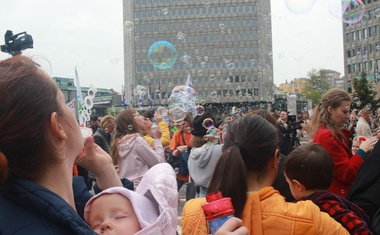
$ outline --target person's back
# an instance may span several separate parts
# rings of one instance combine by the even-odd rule
[[[295,198],[300,201],[305,200],[310,200],[320,208],[320,210],[327,213],[338,222],[352,234],[372,234],[367,224],[369,220],[368,216],[358,206],[339,196],[326,191],[333,179],[334,171],[334,164],[331,155],[320,144],[307,144],[299,147],[287,156],[283,168],[286,179],[290,187],[292,193]]]
[[[248,115],[231,123],[228,128],[223,148],[223,153],[219,159],[215,168],[207,193],[219,191],[226,197],[230,197],[235,211],[235,216],[243,220],[243,225],[248,228],[250,234],[316,234],[349,234],[346,230],[326,213],[321,213],[318,207],[310,201],[294,203],[287,203],[284,198],[271,186],[276,177],[279,158],[277,131],[270,123],[257,115]],[[207,234],[207,227],[201,207],[205,199],[194,199],[186,203],[183,209],[182,222],[182,228],[183,234]]]

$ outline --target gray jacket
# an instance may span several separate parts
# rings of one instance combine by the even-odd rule
[[[209,184],[216,164],[218,160],[222,153],[222,144],[212,144],[206,143],[201,147],[197,148],[193,147],[190,153],[188,163],[189,171],[190,175],[194,182],[196,186],[201,186],[207,188]]]

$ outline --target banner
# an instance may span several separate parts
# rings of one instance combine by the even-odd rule
[[[76,115],[75,116],[76,110],[75,108],[76,106],[75,98],[74,99],[66,104],[70,109],[74,115],[75,117]]]
[[[79,78],[76,66],[75,67],[75,82],[77,95],[77,99],[78,117],[79,125],[81,126],[85,126],[84,122],[84,118],[82,114],[83,110],[82,108],[84,103],[81,89],[79,81]]]

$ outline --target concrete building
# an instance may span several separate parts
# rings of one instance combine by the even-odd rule
[[[290,93],[303,93],[305,86],[306,88],[307,78],[295,78],[295,79],[291,81],[288,84],[287,79],[285,83],[281,84],[280,84],[279,88],[284,92],[289,94]]]
[[[350,24],[343,22],[344,46],[345,77],[347,82],[348,91],[351,91],[353,78],[359,78],[362,71],[367,72],[367,79],[374,82],[376,78],[379,79],[378,69],[380,68],[380,1],[376,0],[362,0],[365,6],[364,15],[362,19],[359,22]],[[359,11],[357,6],[351,4],[351,5],[347,13],[349,15],[357,15]],[[379,93],[380,88],[377,84],[377,92]]]
[[[272,100],[274,93],[272,61],[272,43],[270,10],[270,0],[230,0],[208,1],[182,0],[123,0],[124,37],[124,49],[125,95],[128,103],[136,107],[139,99],[133,91],[138,85],[145,87],[148,92],[144,97],[143,106],[147,106],[149,92],[151,96],[153,105],[165,104],[174,86],[184,85],[188,76],[192,78],[192,84],[199,97],[207,103],[230,102],[239,102]],[[148,57],[148,49],[157,41],[168,41],[174,46],[177,57],[174,64],[164,69],[159,69],[151,64]],[[168,56],[165,51],[161,56]]]

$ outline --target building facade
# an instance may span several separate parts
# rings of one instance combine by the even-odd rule
[[[270,10],[270,0],[229,0],[207,1],[185,0],[123,0],[124,40],[124,53],[125,95],[129,105],[138,106],[139,98],[134,90],[139,85],[145,87],[147,92],[143,99],[143,105],[147,106],[149,96],[155,106],[164,104],[175,86],[186,84],[187,77],[191,77],[193,87],[200,99],[207,103],[230,102],[244,102],[272,100],[274,93],[272,61],[272,43]],[[161,69],[153,66],[148,59],[148,49],[157,41],[169,41],[175,48],[178,57],[170,68]]]
[[[351,24],[343,23],[344,45],[344,52],[345,74],[348,90],[351,91],[352,87],[352,79],[360,77],[360,73],[364,71],[367,73],[367,79],[370,81],[376,81],[379,77],[378,70],[380,66],[380,1],[376,0],[363,0],[365,7],[363,18],[359,22]],[[347,13],[349,15],[357,15],[359,10],[356,5],[351,4],[351,5]],[[377,87],[378,93],[379,93],[379,87]]]
[[[304,89],[306,86],[307,82],[307,78],[295,78],[294,80],[289,82],[288,84],[287,80],[284,84],[280,84],[280,86],[279,86],[282,91],[289,94],[290,93],[303,93]]]

